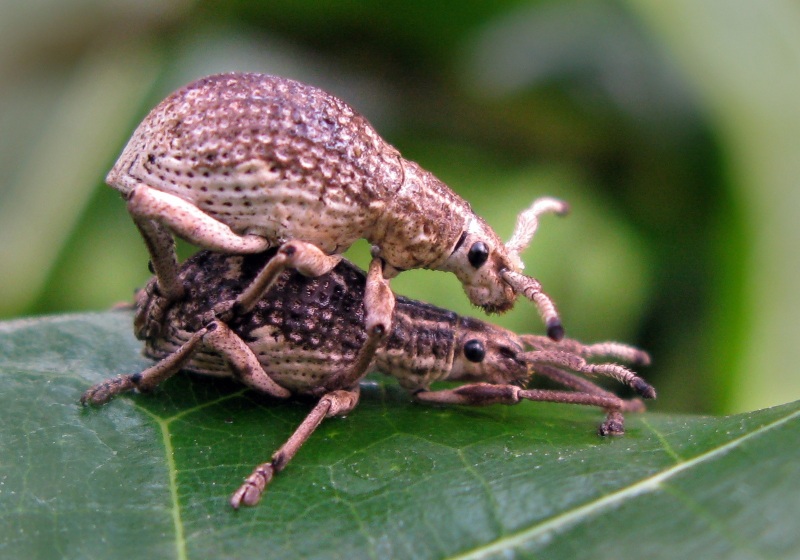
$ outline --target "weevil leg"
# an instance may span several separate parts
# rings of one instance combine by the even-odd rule
[[[257,504],[267,486],[275,475],[283,469],[326,417],[346,415],[354,409],[359,399],[359,389],[357,385],[351,390],[336,390],[324,395],[285,443],[274,453],[269,461],[256,467],[252,473],[234,493],[229,501],[233,508],[237,509],[243,504],[249,506]]]
[[[391,320],[395,304],[395,297],[389,286],[389,281],[382,276],[383,260],[375,257],[371,262],[366,281],[364,302],[366,339],[352,365],[346,370],[333,377],[323,385],[327,391],[338,387],[355,385],[366,374],[378,348],[388,335],[391,328]]]
[[[582,357],[570,352],[551,350],[539,350],[525,353],[521,355],[526,361],[533,364],[550,365],[589,375],[600,375],[612,378],[632,388],[641,396],[648,399],[653,399],[657,396],[655,389],[632,371],[626,367],[613,363],[593,364],[589,363]]]
[[[82,405],[103,405],[117,395],[135,389],[148,390],[155,387],[179,371],[188,360],[201,342],[206,332],[205,328],[194,334],[174,352],[150,367],[137,374],[121,375],[101,382],[93,386],[82,395],[81,400]]]
[[[420,391],[414,395],[416,399],[425,402],[444,404],[467,405],[480,406],[494,404],[502,404],[511,405],[527,400],[596,406],[606,409],[621,409],[623,400],[613,394],[606,395],[583,392],[545,390],[535,389],[524,389],[515,385],[482,383],[465,384],[454,389],[433,391]]]
[[[551,366],[541,365],[534,365],[535,372],[559,384],[579,392],[595,394],[612,398],[619,398],[616,395],[594,383],[577,375],[567,372]],[[645,409],[643,402],[638,398],[626,400],[620,398],[622,405],[621,410],[625,412],[643,412]]]
[[[150,254],[153,271],[156,275],[159,290],[168,302],[179,300],[184,295],[184,288],[177,278],[177,259],[172,232],[192,243],[213,250],[229,253],[256,253],[269,249],[269,242],[265,238],[254,235],[241,236],[233,232],[229,227],[206,214],[192,204],[176,196],[159,191],[139,183],[128,193],[127,208],[143,238]],[[151,323],[160,324],[163,317],[153,316]]]
[[[81,398],[81,403],[99,405],[105,403],[118,394],[135,389],[146,391],[151,390],[178,372],[187,362],[195,351],[201,346],[220,354],[237,378],[250,387],[278,398],[289,398],[290,392],[271,379],[249,347],[223,322],[215,320],[195,333],[173,353],[140,373],[120,376],[98,383],[85,392]]]
[[[277,398],[288,398],[292,393],[278,384],[271,378],[247,344],[222,321],[214,320],[204,328],[203,344],[211,350],[220,354],[237,379],[249,387]]]
[[[195,245],[218,252],[229,253],[258,253],[270,248],[269,240],[257,235],[238,235],[226,225],[208,215],[191,203],[174,195],[140,184],[134,187],[128,196],[127,207],[134,219],[149,219],[159,223],[180,237]]]
[[[614,342],[608,342],[586,345],[570,339],[554,342],[548,338],[534,335],[525,335],[521,337],[526,344],[540,351],[539,357],[546,359],[532,362],[533,367],[537,373],[565,386],[577,391],[616,398],[616,396],[590,381],[573,374],[543,363],[549,361],[551,352],[566,353],[562,358],[573,355],[570,366],[580,366],[572,369],[582,370],[590,365],[577,356],[588,358],[613,358],[641,365],[649,365],[650,359],[647,353],[630,346]],[[607,410],[607,417],[599,429],[600,436],[624,434],[624,419],[621,412],[643,412],[645,408],[641,400],[637,399],[621,400],[620,408]],[[655,397],[655,391],[643,381],[639,379],[645,385],[644,392]],[[614,364],[603,364],[604,367],[617,369],[628,370]],[[530,357],[537,355],[532,351],[526,355]]]
[[[365,313],[365,326],[368,336],[374,334],[383,338],[390,332],[392,315],[395,307],[395,298],[387,279],[383,275],[383,260],[378,257],[374,257],[370,264],[366,281],[364,301]]]
[[[423,402],[462,405],[517,404],[523,400],[592,406],[601,408],[607,412],[607,420],[601,425],[600,430],[601,435],[620,435],[625,432],[621,411],[625,406],[625,401],[612,394],[605,395],[597,393],[533,389],[523,389],[514,385],[497,385],[485,383],[478,383],[465,385],[451,390],[429,391],[422,391],[415,394],[415,398]]]
[[[328,255],[313,244],[297,240],[291,240],[281,245],[276,254],[258,274],[255,278],[234,302],[226,302],[216,308],[217,314],[221,319],[226,320],[235,315],[249,312],[261,298],[264,294],[268,292],[283,271],[288,268],[293,268],[305,276],[314,277],[323,275],[331,271],[341,260],[341,255]]]
[[[535,369],[536,373],[544,376],[564,386],[581,392],[603,396],[617,399],[617,396],[588,380],[571,373],[563,371],[551,366],[537,365]],[[606,419],[601,425],[598,431],[601,436],[624,434],[624,420],[622,412],[643,412],[645,407],[642,401],[638,399],[620,399],[620,407],[606,410]]]
[[[521,335],[520,337],[525,344],[537,350],[567,351],[589,359],[613,359],[639,366],[646,366],[650,364],[650,357],[648,353],[632,346],[616,342],[604,342],[586,345],[572,339],[566,339],[556,342],[546,337],[535,335]]]
[[[321,387],[320,392],[325,392],[333,390],[338,387],[356,385],[369,371],[369,367],[375,355],[377,349],[384,339],[383,335],[373,331],[368,333],[365,341],[352,364],[345,370],[337,374],[330,377]]]
[[[134,318],[133,323],[134,331],[141,340],[152,340],[160,337],[165,323],[165,316],[171,305],[170,301],[161,295],[158,285],[158,280],[149,282],[143,289],[136,290],[134,297]]]
[[[160,294],[170,301],[180,300],[184,294],[184,287],[178,279],[177,269],[178,265],[174,239],[167,229],[159,223],[155,221],[134,216],[134,222],[143,238],[149,253],[151,268],[157,279],[157,288]],[[155,320],[160,322],[160,316]]]

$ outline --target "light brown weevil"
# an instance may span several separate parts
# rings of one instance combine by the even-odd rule
[[[364,118],[343,101],[319,89],[286,78],[250,73],[229,73],[202,78],[173,93],[152,110],[135,131],[106,180],[126,198],[129,211],[145,239],[161,293],[171,300],[179,299],[184,288],[177,279],[177,266],[172,233],[200,247],[226,253],[247,254],[282,245],[277,258],[232,302],[222,302],[218,314],[223,318],[251,308],[285,267],[294,267],[309,275],[322,275],[338,264],[341,253],[362,237],[373,245],[373,256],[366,292],[368,333],[378,340],[388,330],[394,301],[387,281],[404,269],[423,268],[451,271],[460,279],[471,302],[492,313],[510,309],[519,293],[534,302],[554,341],[564,336],[555,306],[536,280],[523,274],[520,254],[532,238],[542,213],[565,213],[568,205],[553,198],[541,198],[520,215],[511,240],[505,245],[485,221],[473,212],[469,204],[436,178],[383,140]]]
[[[389,334],[371,353],[363,350],[368,341],[364,295],[367,280],[361,271],[343,259],[327,274],[310,278],[292,270],[283,271],[272,289],[261,297],[249,312],[223,322],[211,311],[218,303],[236,296],[263,268],[275,253],[275,249],[260,254],[237,256],[202,251],[182,265],[176,278],[189,288],[185,298],[170,305],[157,291],[155,278],[138,294],[134,324],[137,336],[145,341],[145,354],[161,361],[140,373],[120,376],[94,385],[81,397],[84,404],[102,404],[124,391],[151,389],[181,369],[207,375],[232,376],[252,388],[281,399],[304,394],[320,400],[284,445],[265,463],[258,466],[231,498],[232,507],[255,504],[274,475],[282,470],[325,417],[348,414],[359,400],[359,381],[368,371],[377,370],[396,378],[418,401],[459,405],[516,404],[523,400],[579,404],[601,407],[608,415],[600,427],[601,435],[624,433],[623,412],[643,410],[641,400],[624,400],[578,375],[609,376],[633,388],[644,398],[655,398],[655,389],[626,367],[613,363],[591,363],[591,359],[613,359],[643,365],[650,361],[646,353],[619,343],[584,345],[569,339],[556,342],[544,336],[518,335],[497,326],[416,301],[397,296]],[[534,375],[543,376],[571,390],[553,390],[526,388]],[[444,380],[466,382],[455,389],[430,390],[431,383]],[[146,327],[153,315],[164,317],[164,328],[157,332]]]

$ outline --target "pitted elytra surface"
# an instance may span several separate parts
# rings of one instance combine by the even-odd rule
[[[321,378],[333,375],[353,362],[366,339],[363,300],[366,278],[362,271],[343,260],[331,273],[311,279],[295,271],[286,271],[248,314],[235,317],[227,323],[255,352],[259,359],[281,385],[298,392],[314,389]],[[274,255],[274,251],[254,255],[228,256],[203,251],[191,258],[182,266],[179,279],[191,288],[185,299],[168,308],[164,321],[166,330],[161,337],[147,337],[143,330],[136,334],[146,341],[146,354],[154,358],[165,358],[204,326],[204,320],[213,306],[231,299],[242,290]],[[454,329],[459,318],[455,313],[398,296],[391,331],[376,360],[390,370],[401,368],[409,371],[415,382],[424,383],[448,370],[453,360]],[[200,349],[185,368],[201,373],[226,376],[231,374],[221,358]],[[152,285],[140,295],[138,315],[147,315],[154,305],[162,305],[159,296],[145,297],[153,289]]]
[[[377,134],[366,119],[341,100],[309,85],[274,76],[236,73],[204,77],[172,94],[154,109],[136,131],[108,177],[108,183],[124,193],[138,182],[185,199],[240,234],[258,234],[277,243],[290,239],[301,239],[315,244],[328,253],[340,252],[361,236],[378,243],[386,227],[396,228],[398,224],[382,225],[382,218],[404,184],[404,166],[411,164]],[[418,204],[427,212],[437,212],[443,219],[438,229],[412,233],[408,239],[417,240],[419,232],[437,245],[451,247],[464,227],[458,206],[468,206],[439,181],[430,180],[431,192],[412,189],[410,202],[400,199],[401,204]],[[427,254],[418,247],[413,262],[396,263],[406,268],[428,264],[436,255]]]

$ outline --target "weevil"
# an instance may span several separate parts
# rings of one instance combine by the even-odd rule
[[[322,275],[335,267],[344,251],[362,237],[373,246],[366,293],[368,335],[378,341],[389,329],[394,301],[388,281],[405,269],[424,268],[453,272],[459,279],[472,303],[491,313],[509,310],[520,294],[534,302],[554,341],[565,334],[555,306],[536,280],[522,274],[521,251],[530,243],[542,213],[567,213],[567,204],[552,198],[540,198],[520,215],[510,242],[504,244],[489,225],[445,184],[382,139],[366,119],[341,100],[317,88],[286,78],[250,73],[228,73],[202,78],[169,95],[141,122],[108,175],[107,183],[124,195],[129,210],[148,247],[160,292],[170,300],[180,299],[185,288],[178,279],[173,234],[203,248],[226,253],[248,254],[280,246],[277,258],[229,302],[221,302],[217,314],[222,318],[249,311],[286,267],[296,268],[308,275]]]
[[[81,398],[83,404],[103,404],[116,395],[131,390],[149,391],[181,369],[212,376],[232,376],[251,388],[280,399],[303,395],[320,399],[286,443],[250,474],[229,501],[233,507],[256,504],[274,475],[281,471],[325,418],[344,415],[353,410],[359,399],[359,382],[368,371],[377,370],[394,377],[420,402],[463,405],[516,404],[523,400],[578,404],[601,407],[607,414],[599,429],[600,435],[618,435],[624,432],[623,412],[644,410],[641,399],[624,400],[578,374],[611,377],[629,386],[645,398],[655,398],[655,389],[626,367],[615,363],[593,363],[591,359],[611,359],[642,365],[650,362],[646,352],[614,342],[584,345],[568,338],[556,343],[546,336],[518,335],[503,328],[397,295],[389,335],[369,352],[364,297],[367,279],[361,270],[342,259],[333,270],[321,276],[307,277],[293,270],[284,270],[272,290],[263,295],[250,311],[224,322],[213,311],[214,305],[240,292],[278,252],[274,249],[257,255],[232,255],[201,251],[181,265],[177,278],[188,286],[188,293],[179,302],[170,302],[157,290],[155,277],[136,297],[135,334],[145,341],[145,355],[161,361],[139,373],[123,375],[93,385]],[[535,389],[527,387],[535,373],[570,390]],[[156,334],[146,327],[152,314],[165,317],[164,328]],[[438,381],[464,382],[459,387],[432,390],[430,385]]]

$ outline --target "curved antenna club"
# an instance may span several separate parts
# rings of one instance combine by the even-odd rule
[[[565,334],[559,314],[553,301],[542,289],[541,284],[535,279],[513,271],[505,270],[500,273],[503,280],[511,286],[515,293],[522,295],[534,303],[542,319],[545,323],[548,337],[555,341],[562,340]]]
[[[544,214],[550,213],[554,213],[558,215],[565,215],[569,210],[569,205],[565,202],[555,198],[549,197],[544,197],[535,200],[529,208],[519,214],[514,231],[510,239],[506,244],[507,252],[510,258],[516,262],[520,271],[525,267],[520,258],[520,254],[529,244],[538,228],[539,217]]]

